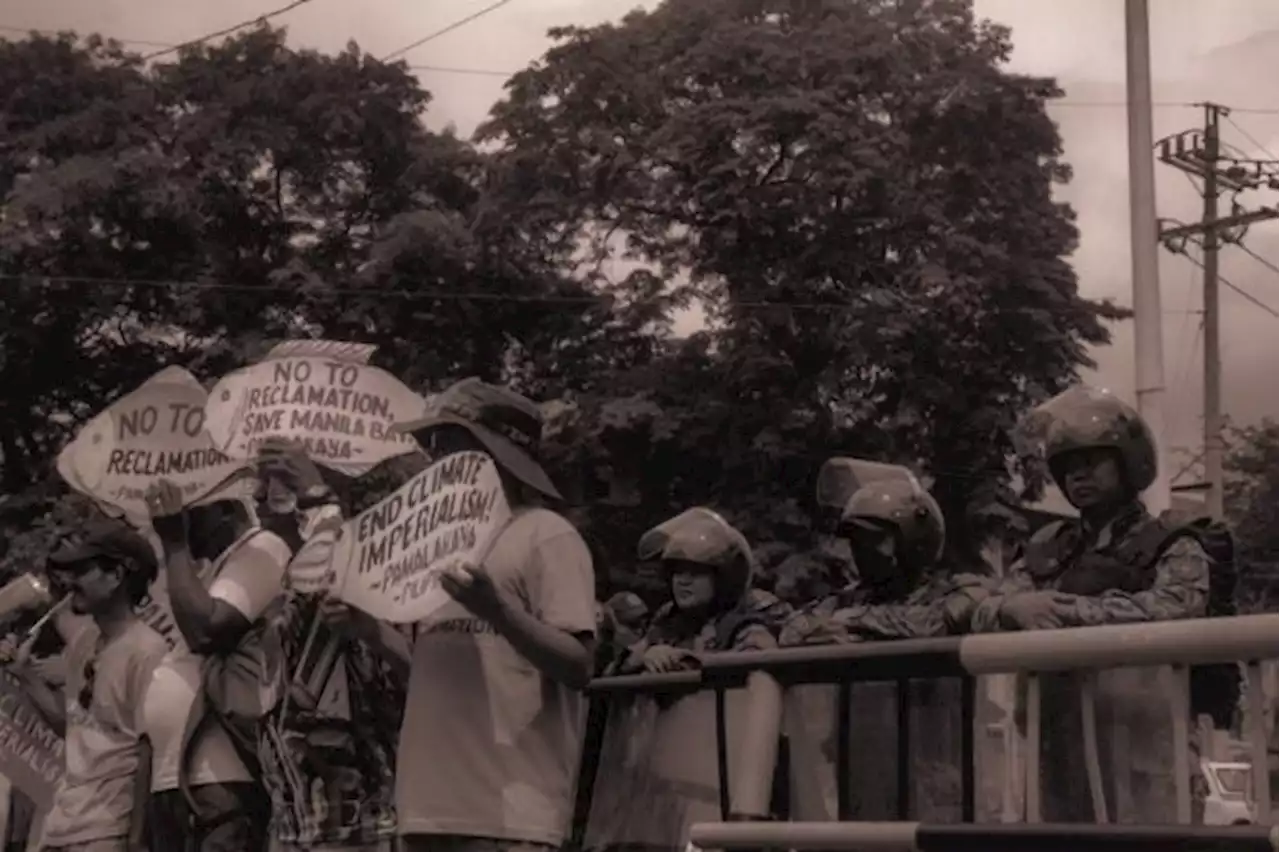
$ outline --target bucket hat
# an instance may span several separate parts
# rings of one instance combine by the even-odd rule
[[[537,404],[518,393],[471,377],[457,382],[429,401],[422,417],[394,426],[395,432],[417,436],[436,427],[452,424],[467,429],[485,448],[499,466],[528,486],[553,499],[562,500],[561,494],[543,468],[539,459],[544,419]]]

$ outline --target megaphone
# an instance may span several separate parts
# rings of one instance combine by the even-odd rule
[[[25,573],[18,576],[0,588],[0,622],[12,615],[21,611],[47,607],[54,602],[50,587],[45,579],[34,574]]]

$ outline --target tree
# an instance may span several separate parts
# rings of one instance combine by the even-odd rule
[[[1276,421],[1268,420],[1259,425],[1232,429],[1230,448],[1226,464],[1226,513],[1236,535],[1238,567],[1241,577],[1239,591],[1241,610],[1248,612],[1274,612],[1277,608],[1277,555],[1280,551],[1280,533],[1277,528],[1278,498],[1280,491],[1277,470],[1279,461]]]
[[[1070,383],[1089,361],[1084,346],[1109,340],[1103,322],[1124,312],[1080,297],[1068,258],[1076,243],[1072,212],[1051,193],[1071,176],[1045,102],[1061,94],[1052,81],[1011,75],[1000,68],[1011,49],[1007,30],[976,19],[963,0],[668,0],[652,12],[634,12],[617,25],[553,30],[558,43],[536,65],[514,77],[479,136],[498,149],[504,202],[541,226],[543,254],[567,263],[587,242],[593,263],[618,254],[644,263],[666,281],[673,304],[697,298],[712,317],[709,328],[593,385],[597,392],[583,396],[572,440],[581,464],[627,483],[634,515],[648,522],[691,502],[712,502],[745,521],[758,542],[804,534],[814,473],[824,457],[841,452],[906,463],[930,473],[959,544],[974,502],[992,501],[1009,481],[1010,434],[1019,413]]]
[[[139,58],[95,37],[79,43],[72,34],[0,43],[0,79],[8,100],[0,115],[0,275],[5,276],[5,310],[0,318],[0,374],[7,391],[0,403],[0,449],[6,491],[14,492],[49,474],[48,463],[75,425],[167,363],[180,363],[211,378],[260,354],[267,342],[280,337],[323,336],[377,344],[380,364],[422,389],[473,373],[494,380],[513,374],[535,384],[562,356],[589,362],[605,327],[625,332],[606,300],[525,245],[539,242],[537,232],[496,206],[487,192],[489,159],[463,140],[426,130],[421,118],[431,99],[402,63],[384,64],[352,46],[334,56],[287,48],[282,31],[264,27],[216,44],[184,49],[173,62],[144,67]]]

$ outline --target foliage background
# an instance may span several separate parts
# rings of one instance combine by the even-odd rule
[[[972,567],[985,524],[1042,487],[1044,474],[1018,457],[1010,436],[1019,413],[1073,381],[1122,309],[1082,299],[1068,259],[1077,241],[1072,211],[1053,195],[1072,176],[1044,104],[1061,94],[1052,80],[1008,74],[1009,32],[975,17],[965,0],[671,0],[616,24],[556,30],[557,46],[514,78],[475,141],[425,127],[431,99],[403,64],[378,62],[353,44],[336,56],[293,49],[269,26],[150,65],[115,43],[69,35],[0,42],[0,383],[0,521],[7,529],[3,570],[30,568],[50,535],[84,509],[63,501],[51,460],[78,424],[168,363],[210,379],[259,355],[274,338],[312,336],[376,343],[378,363],[425,392],[468,374],[510,383],[549,404],[548,461],[599,557],[602,591],[620,586],[661,593],[631,559],[638,533],[693,502],[716,506],[741,525],[763,553],[767,585],[816,590],[831,567],[814,552],[813,479],[822,460],[838,453],[905,463],[931,479],[952,531],[946,568]],[[1273,425],[1269,492],[1259,489],[1256,457],[1239,455],[1233,506],[1253,560],[1274,566],[1275,528],[1258,501],[1275,500]],[[672,318],[695,303],[709,318],[698,333],[677,338]],[[398,475],[387,468],[360,485],[356,500],[371,500]]]

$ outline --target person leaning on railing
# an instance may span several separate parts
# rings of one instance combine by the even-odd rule
[[[1044,454],[1056,484],[1081,515],[1076,520],[1054,522],[1034,533],[1023,559],[1013,566],[996,594],[977,607],[972,625],[975,631],[1074,627],[1234,614],[1229,594],[1234,581],[1222,574],[1231,572],[1229,536],[1225,564],[1218,554],[1224,543],[1221,530],[1202,522],[1180,523],[1170,514],[1152,518],[1139,498],[1156,478],[1156,452],[1152,433],[1134,410],[1108,393],[1077,386],[1046,403],[1032,415],[1044,430]]]
[[[1077,519],[1052,523],[1033,534],[1022,560],[1015,564],[994,594],[976,608],[970,625],[975,632],[1048,629],[1135,623],[1233,614],[1234,565],[1230,535],[1221,526],[1202,520],[1182,522],[1169,513],[1152,518],[1139,498],[1155,479],[1157,459],[1153,436],[1136,411],[1108,393],[1078,386],[1043,404],[1024,422],[1041,442],[1052,477],[1081,516]],[[1168,681],[1149,670],[1133,669],[1087,677],[1041,677],[1041,706],[1056,708],[1043,722],[1042,757],[1046,818],[1068,821],[1106,819],[1108,802],[1116,811],[1111,817],[1156,822],[1171,818],[1172,777]],[[1190,691],[1192,712],[1212,715],[1221,727],[1229,722],[1239,687],[1234,665],[1192,669]],[[1080,792],[1087,770],[1093,783],[1092,813]],[[1098,752],[1083,766],[1081,744]],[[1103,795],[1102,787],[1116,785],[1113,795]]]
[[[671,599],[656,611],[645,634],[613,667],[613,673],[673,671],[697,665],[698,653],[735,650],[761,650],[776,647],[776,631],[790,613],[790,608],[771,594],[751,587],[757,563],[745,537],[713,510],[697,506],[657,526],[640,538],[637,554],[642,561],[658,560],[669,585]]]
[[[986,580],[973,575],[943,576],[935,573],[945,542],[945,523],[938,505],[914,478],[871,481],[852,494],[838,520],[836,535],[849,543],[858,579],[846,588],[793,615],[782,629],[780,643],[786,645],[933,637],[965,632],[973,607],[987,595]]]

